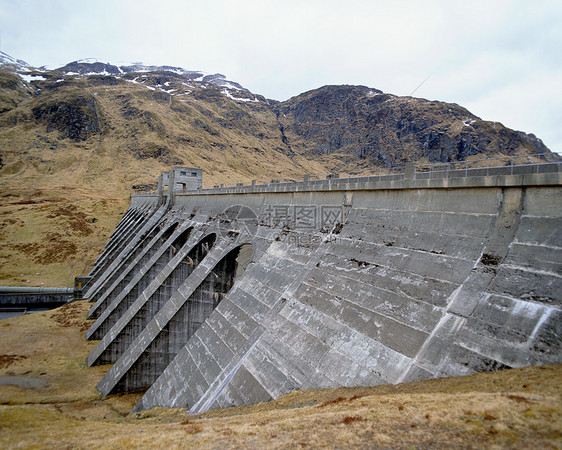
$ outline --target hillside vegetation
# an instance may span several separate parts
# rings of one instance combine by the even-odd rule
[[[52,71],[34,69],[2,53],[0,80],[0,285],[71,285],[75,275],[87,273],[128,204],[128,196],[133,192],[154,189],[157,175],[175,165],[198,167],[204,170],[204,187],[255,180],[296,179],[306,174],[323,175],[330,172],[401,165],[408,161],[443,162],[490,156],[549,152],[535,136],[507,129],[497,122],[485,122],[458,105],[393,95],[362,86],[326,86],[280,102],[257,95],[219,74],[207,75],[172,67],[114,66],[109,64],[76,62]]]
[[[258,137],[264,124],[276,120],[272,112],[255,108],[250,117],[244,106],[222,96],[193,99],[189,102],[172,101],[137,84],[98,85],[88,78],[59,83],[46,81],[37,89],[50,90],[48,94],[34,95],[19,82],[18,105],[0,115],[0,285],[26,285],[71,285],[74,276],[89,270],[128,204],[128,195],[136,191],[155,188],[157,175],[176,164],[203,168],[205,186],[224,183],[229,185],[254,179],[287,177],[327,171],[321,164],[298,157],[290,158],[275,146],[282,143],[279,136]],[[240,122],[235,131],[216,123],[229,115],[236,116]],[[5,78],[12,79],[12,75],[2,74]]]
[[[138,413],[129,413],[143,393],[108,396],[101,401],[95,388],[108,366],[86,367],[86,356],[96,343],[84,339],[84,330],[90,325],[85,316],[90,304],[85,301],[78,301],[54,310],[0,321],[0,440],[3,448],[139,448],[184,448],[188,447],[231,448],[369,447],[412,448],[460,447],[467,448],[559,448],[562,444],[562,365],[531,367],[478,374],[464,377],[429,380],[407,384],[357,388],[296,391],[271,402],[251,406],[214,410],[192,417],[183,409],[156,408]]]

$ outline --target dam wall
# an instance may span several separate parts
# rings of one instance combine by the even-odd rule
[[[507,368],[562,362],[562,179],[558,164],[545,164],[540,167],[509,167],[470,176],[447,170],[439,174],[407,170],[402,173],[375,177],[344,178],[178,192],[173,189],[131,197],[131,205],[93,270],[85,296],[95,302],[88,316],[94,320],[86,336],[100,341],[88,357],[88,365],[113,363],[97,388],[104,395],[138,389],[148,389],[135,409],[159,406],[187,407],[191,413],[270,400],[296,389],[388,384]]]

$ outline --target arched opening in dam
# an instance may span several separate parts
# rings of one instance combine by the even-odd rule
[[[130,294],[134,295],[133,301],[148,285],[146,275],[153,276],[158,273],[166,266],[176,253],[187,241],[190,236],[193,229],[192,227],[188,227],[181,232],[164,251],[159,257],[155,263],[150,267],[145,276],[141,278],[137,284],[131,289]],[[138,262],[137,267],[142,268],[148,264],[154,254],[163,247],[172,236],[177,229],[179,222],[175,222],[171,227],[167,229],[154,245],[152,251],[144,255]],[[125,276],[122,282],[124,287],[128,285],[138,272],[133,270]],[[116,289],[117,292],[111,293],[114,298],[119,294],[120,289]]]
[[[243,274],[253,257],[254,249],[253,244],[243,244],[229,251],[214,267],[191,295],[162,329],[151,343],[131,367],[115,385],[110,393],[122,392],[149,387],[161,374],[177,354],[181,350],[233,287],[237,278]]]
[[[252,244],[244,244],[232,250],[220,261],[188,300],[187,305],[188,310],[187,315],[187,325],[188,339],[192,336],[227,294],[232,287],[237,277],[241,276],[252,259],[254,249]]]
[[[163,232],[159,238],[157,244],[153,247],[158,247],[162,245],[171,237],[178,227],[180,222],[176,221],[170,225],[168,225],[166,229],[165,225],[161,225],[157,228],[161,230],[163,228],[165,228],[165,232]],[[187,228],[184,232],[188,230]],[[189,233],[186,235],[189,236]]]

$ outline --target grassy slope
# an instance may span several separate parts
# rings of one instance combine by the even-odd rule
[[[0,284],[7,285],[56,286],[72,286],[74,276],[88,272],[93,261],[97,258],[119,219],[121,214],[127,207],[128,199],[112,197],[84,189],[74,185],[56,185],[47,182],[26,187],[19,185],[3,190],[0,194]]]
[[[80,301],[52,311],[0,321],[0,441],[4,448],[41,448],[80,447],[129,448],[143,446],[154,448],[219,447],[316,447],[371,446],[401,448],[418,448],[442,446],[559,448],[562,444],[562,366],[534,367],[398,385],[347,389],[297,391],[271,402],[253,406],[210,411],[200,416],[187,416],[184,410],[159,408],[136,414],[128,414],[141,393],[111,396],[101,401],[95,387],[108,366],[85,367],[85,358],[96,342],[85,341],[83,332],[88,325],[85,316],[89,303]],[[15,381],[37,387],[19,387],[7,384]]]
[[[204,187],[223,183],[227,185],[259,179],[299,176],[326,171],[321,164],[309,161],[298,155],[288,156],[283,152],[280,132],[275,131],[275,115],[267,108],[233,101],[211,89],[170,102],[159,93],[135,84],[123,82],[117,85],[98,85],[80,79],[59,84],[51,82],[41,86],[55,90],[47,98],[51,101],[73,103],[76,99],[93,98],[101,132],[80,143],[62,137],[58,130],[47,131],[47,124],[35,122],[32,109],[44,104],[42,95],[34,97],[21,94],[18,106],[0,116],[0,156],[4,165],[0,172],[0,285],[23,285],[70,286],[74,276],[87,273],[128,204],[128,197],[135,185],[155,185],[157,176],[175,163],[204,169]],[[223,117],[233,117],[229,122]]]

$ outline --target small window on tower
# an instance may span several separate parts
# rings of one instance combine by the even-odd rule
[[[196,172],[192,172],[191,174],[194,178],[195,176],[196,178],[197,174]]]
[[[185,176],[187,175],[187,172],[185,171],[180,171],[180,175]]]

